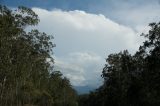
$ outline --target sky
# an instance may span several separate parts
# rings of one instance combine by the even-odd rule
[[[40,19],[40,24],[36,27],[41,31],[54,36],[53,42],[57,45],[54,49],[55,67],[56,70],[60,70],[66,77],[70,79],[72,86],[88,86],[97,87],[102,84],[103,80],[101,77],[101,75],[103,68],[106,63],[105,60],[109,54],[113,53],[117,53],[124,50],[128,49],[131,54],[134,54],[136,50],[138,50],[139,45],[141,45],[144,40],[140,35],[142,32],[146,34],[149,29],[148,24],[152,22],[160,22],[160,0],[0,0],[0,3],[9,6],[10,8],[14,8],[21,5],[29,7],[33,9],[38,15]]]

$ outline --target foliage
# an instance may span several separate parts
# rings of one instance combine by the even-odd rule
[[[106,64],[102,72],[102,77],[104,78],[104,82],[102,86],[97,89],[96,91],[92,92],[88,95],[84,96],[80,96],[80,102],[83,102],[88,105],[84,105],[83,103],[80,103],[80,106],[158,106],[160,103],[160,50],[160,23],[151,23],[150,25],[151,29],[150,29],[148,34],[142,34],[145,38],[146,39],[144,43],[140,46],[138,51],[133,55],[129,54],[127,50],[124,51],[119,53],[114,54],[110,54],[106,60]]]
[[[140,46],[138,51],[132,56],[127,50],[114,54],[110,54],[106,60],[105,66],[102,72],[102,77],[104,81],[103,85],[98,88],[97,90],[93,91],[88,94],[80,95],[77,104],[77,100],[76,91],[72,87],[68,79],[62,76],[62,74],[58,71],[53,71],[54,58],[52,57],[54,44],[51,36],[37,30],[33,28],[30,32],[26,32],[26,28],[30,26],[34,26],[38,24],[39,20],[37,15],[30,9],[25,7],[19,7],[15,10],[11,10],[4,6],[0,6],[0,106],[158,106],[160,103],[160,36],[160,23],[151,23],[150,25],[151,29],[149,30],[148,34],[141,34],[146,39],[144,43]]]
[[[19,7],[15,10],[11,10],[4,6],[0,6],[0,105],[3,106],[25,106],[23,105],[31,106],[35,105],[40,106],[61,106],[65,104],[67,106],[76,106],[76,92],[72,88],[68,79],[62,77],[61,73],[57,71],[53,71],[54,60],[52,57],[53,51],[52,51],[55,46],[52,42],[52,37],[43,32],[42,33],[35,29],[34,29],[29,32],[25,32],[27,27],[37,25],[39,21],[38,17],[31,9],[24,7]]]

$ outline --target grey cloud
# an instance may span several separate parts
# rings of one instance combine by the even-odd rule
[[[64,76],[68,77],[71,81],[71,83],[75,86],[85,86],[87,85],[97,87],[102,83],[102,78],[100,77],[102,69],[100,68],[103,67],[103,59],[99,56],[93,53],[81,52],[77,52],[75,53],[71,53],[62,58],[60,57],[56,57],[55,60],[55,66],[56,70],[60,69],[64,75]]]
[[[116,1],[112,0],[113,1],[109,4],[111,5],[107,5],[107,0],[105,6],[101,6],[96,8],[95,10],[93,9],[90,10],[94,11],[99,12],[110,18],[118,23],[126,25],[131,27],[134,28],[138,26],[145,26],[152,22],[159,21],[160,17],[159,15],[160,11],[160,7],[159,0],[120,0]]]
[[[55,10],[49,11],[44,9],[36,8],[32,9],[39,15],[41,22],[37,28],[49,34],[53,34],[55,38],[54,40],[57,46],[54,50],[55,52],[55,67],[61,71],[66,77],[70,78],[72,85],[78,85],[85,86],[83,85],[97,86],[101,84],[102,80],[100,76],[105,63],[105,59],[108,54],[118,52],[122,50],[127,49],[134,54],[134,51],[138,49],[138,47],[142,41],[137,40],[139,39],[138,33],[131,28],[117,23],[108,18],[101,14],[95,14],[87,13],[84,11],[77,10],[73,11],[69,11]]]

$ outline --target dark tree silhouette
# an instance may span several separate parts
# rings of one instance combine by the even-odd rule
[[[48,35],[42,31],[42,33],[35,29],[34,29],[29,32],[25,30],[28,26],[32,26],[37,25],[39,21],[38,17],[31,9],[24,7],[19,7],[15,10],[11,10],[4,6],[0,6],[0,106],[26,106],[24,105],[31,106],[35,105],[38,106],[77,106],[76,97],[76,92],[72,88],[68,79],[62,77],[61,73],[57,71],[53,71],[54,60],[52,57],[53,51],[52,51],[55,46],[52,41],[52,36]],[[65,98],[65,103],[64,101]]]
[[[80,96],[80,98],[79,102],[84,102],[86,105],[85,106],[158,106],[160,103],[160,54],[160,23],[153,23],[149,24],[151,28],[148,33],[149,34],[142,34],[142,36],[146,39],[144,43],[140,46],[138,51],[133,55],[129,54],[127,50],[124,51],[116,54],[110,54],[106,60],[106,64],[102,72],[102,76],[104,79],[104,84],[95,91],[90,93],[89,95],[84,95]],[[80,103],[80,106],[84,106],[84,105],[83,103]]]

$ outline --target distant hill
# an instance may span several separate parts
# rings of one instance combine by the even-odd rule
[[[77,92],[79,94],[86,94],[90,92],[91,91],[95,90],[96,88],[95,87],[87,86],[73,86],[73,87]]]

